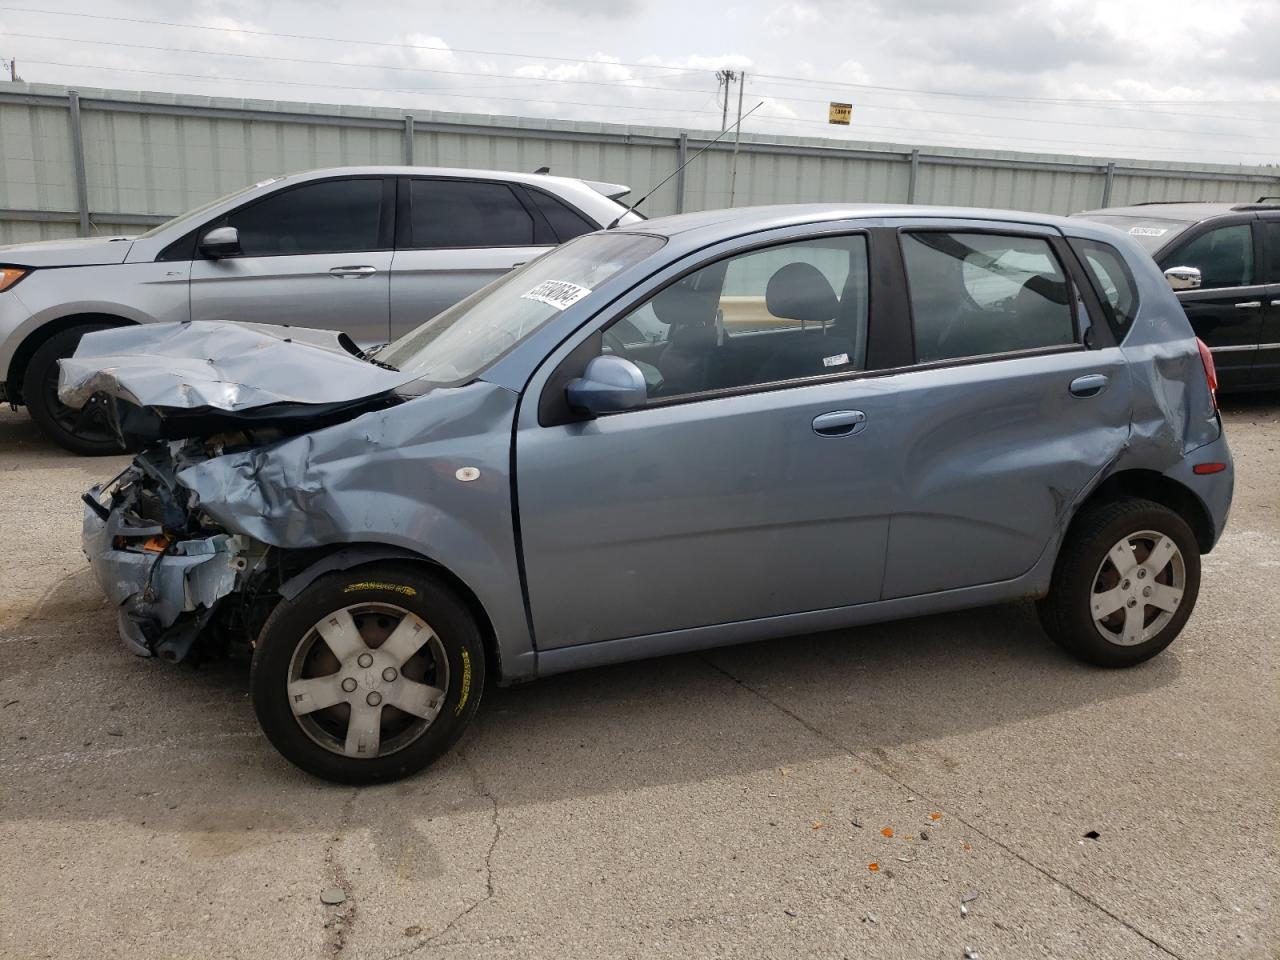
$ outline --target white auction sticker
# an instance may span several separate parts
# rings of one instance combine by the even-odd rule
[[[846,352],[836,355],[823,358],[823,366],[830,367],[844,365],[849,363],[849,357]]]
[[[592,292],[591,289],[567,281],[549,280],[541,283],[522,295],[522,299],[529,299],[545,303],[554,307],[558,310],[563,310]]]
[[[1135,226],[1128,231],[1130,235],[1134,236],[1153,237],[1159,237],[1168,232],[1167,228]]]

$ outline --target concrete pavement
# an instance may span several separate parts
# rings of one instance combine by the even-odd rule
[[[1072,662],[1041,634],[1029,605],[995,608],[601,669],[486,693],[477,724],[443,763],[404,783],[354,791],[312,780],[282,761],[256,729],[241,664],[188,669],[128,656],[78,550],[79,494],[124,461],[76,459],[41,439],[23,413],[0,412],[0,526],[6,551],[0,605],[0,956],[17,958],[294,957],[820,957],[1019,958],[1255,958],[1279,956],[1280,824],[1277,818],[1280,608],[1280,396],[1229,400],[1227,418],[1239,480],[1227,538],[1205,561],[1201,600],[1184,634],[1159,658],[1132,671],[1104,672]],[[322,891],[341,888],[343,904],[322,905]]]

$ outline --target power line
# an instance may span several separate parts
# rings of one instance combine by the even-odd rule
[[[1007,101],[1044,104],[1094,106],[1092,105],[1179,106],[1190,104],[1207,105],[1252,105],[1274,107],[1277,101],[1264,99],[1242,100],[1179,100],[1088,98],[1059,98],[1031,97],[1012,95],[963,93],[955,91],[941,91],[860,83],[845,81],[833,81],[816,78],[806,78],[758,73],[753,73],[759,78],[829,86],[838,86],[869,90],[926,96],[949,97],[972,100]]]
[[[1145,144],[1074,141],[1064,139],[1027,137],[1019,135],[981,134],[968,131],[923,130],[916,128],[876,125],[859,127],[858,130],[886,130],[909,133],[916,136],[927,135],[939,135],[957,137],[1033,143],[1065,144],[1070,146],[1115,148],[1127,150],[1137,150],[1180,153],[1194,152],[1191,148],[1150,146]],[[761,114],[760,120],[821,126],[828,127],[828,122],[773,115]],[[1249,151],[1232,148],[1229,152],[1237,156],[1252,156],[1272,158],[1280,153],[1280,149],[1268,151]]]
[[[304,34],[294,34],[235,27],[227,27],[14,6],[0,5],[2,11],[84,18],[115,22],[220,32],[283,39],[291,39],[494,56],[597,65],[606,64],[650,70],[663,70],[680,73],[702,73],[702,68],[677,67],[658,64],[519,53],[424,44]],[[980,94],[898,87],[817,78],[759,73],[752,73],[757,78],[833,87],[974,100],[1019,102],[1041,104],[1075,105],[1084,107],[1125,105],[1144,106],[1183,106],[1189,102],[1185,99],[1176,100],[1093,98],[1054,98],[993,94]],[[1190,103],[1204,105],[1245,105],[1276,106],[1274,100],[1197,100]]]
[[[316,35],[282,33],[244,28],[185,23],[139,18],[135,18],[0,5],[2,11],[85,18],[116,22],[242,34],[274,38],[318,41],[456,53],[462,53],[598,65],[602,63],[646,69],[658,69],[679,72],[706,72],[699,68],[677,67],[657,64],[628,63],[620,61],[605,61],[581,58],[541,55],[451,47],[444,44],[436,45]]]
[[[562,105],[668,113],[685,113],[718,114],[719,111],[685,109],[669,106],[651,106],[624,104],[565,101],[536,96],[514,97],[491,95],[453,93],[450,88],[430,87],[404,88],[359,86],[278,79],[260,79],[220,75],[214,76],[114,66],[25,59],[25,63],[72,68],[126,72],[157,76],[190,79],[207,82],[231,82],[373,92],[389,92],[486,100],[506,100],[526,103],[544,101]]]
[[[471,90],[508,89],[533,83],[552,83],[650,90],[689,95],[700,95],[705,91],[690,87],[670,87],[624,81],[580,80],[402,66],[359,63],[342,63],[326,60],[198,49],[23,33],[11,33],[7,36],[58,42],[69,42],[165,52],[295,64],[350,67],[359,69],[388,70],[436,75],[510,80],[515,82],[454,88]],[[1169,135],[1204,133],[1215,136],[1249,140],[1265,140],[1270,139],[1247,134],[1200,130],[1187,128],[1163,129],[1156,127],[987,114],[863,103],[861,108],[1015,122],[1128,130]],[[828,103],[826,100],[756,91],[769,99],[801,103]],[[738,77],[733,70],[720,70],[715,75],[719,81],[718,92]],[[1244,122],[1280,125],[1280,120],[1238,118]],[[727,95],[722,105],[722,129],[727,122]]]
[[[405,88],[367,87],[299,81],[248,78],[228,76],[212,76],[133,68],[34,60],[26,60],[27,63],[81,69],[116,71],[217,83],[231,82],[384,93],[388,92],[485,100],[511,100],[524,103],[543,101],[560,106],[575,106],[614,110],[635,110],[669,115],[682,114],[719,115],[720,111],[622,104],[556,101],[535,97],[509,97],[454,93],[442,88]],[[1009,141],[1065,144],[1077,147],[1114,147],[1124,149],[1141,149],[1156,152],[1188,153],[1188,149],[1098,142],[1073,142],[1068,140],[980,134],[966,132],[929,130],[890,126],[859,127],[863,130],[884,130],[908,133],[914,136],[945,136]],[[824,122],[761,114],[758,119],[775,122],[827,126]],[[1254,151],[1231,151],[1237,155],[1274,157],[1274,152]]]
[[[1267,140],[1272,138],[1243,134],[1181,128],[1167,128],[1053,119],[994,115],[882,104],[861,103],[860,109],[884,110],[1003,121],[1051,124],[1058,126],[1080,126],[1096,129],[1100,128],[1170,134],[1201,133],[1214,136],[1223,136],[1257,140]],[[814,98],[804,98],[773,94],[762,94],[774,100],[796,102],[828,104],[829,100]],[[1237,118],[1245,122],[1280,125],[1280,119],[1271,121],[1249,118]],[[1159,114],[1159,116],[1169,116],[1172,114]],[[1205,116],[1204,119],[1218,119]]]
[[[489,72],[447,70],[419,67],[346,62],[307,58],[284,57],[271,55],[197,49],[80,38],[9,32],[5,36],[59,42],[69,42],[175,53],[225,57],[285,63],[422,73],[438,75],[507,79],[523,83],[535,82],[620,87],[688,94],[704,94],[704,90],[692,87],[670,87],[624,81],[582,80]],[[597,65],[614,65],[604,61],[591,61]],[[516,84],[503,84],[494,86],[512,86]]]

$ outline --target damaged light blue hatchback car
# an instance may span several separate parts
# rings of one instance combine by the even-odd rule
[[[146,448],[120,477],[86,495],[84,547],[131,651],[175,661],[252,652],[251,697],[265,733],[290,761],[321,777],[354,783],[393,779],[423,768],[452,744],[477,710],[486,677],[503,684],[610,662],[1035,597],[1046,633],[1073,654],[1103,667],[1137,664],[1164,649],[1184,627],[1198,594],[1201,558],[1221,536],[1232,495],[1232,464],[1215,402],[1213,364],[1153,261],[1125,235],[1086,221],[977,210],[848,206],[792,206],[683,215],[586,235],[536,259],[370,355],[337,333],[246,324],[174,323],[91,333],[61,368],[60,396],[68,405],[102,404],[119,431]]]

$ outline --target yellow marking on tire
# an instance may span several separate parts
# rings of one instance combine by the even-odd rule
[[[411,597],[416,596],[417,590],[411,586],[390,583],[369,581],[362,581],[344,586],[343,592],[348,593],[365,590],[384,590]]]
[[[455,716],[459,716],[462,712],[468,699],[471,682],[471,663],[468,650],[464,649],[461,652],[463,663],[463,672],[461,684],[461,693],[459,701],[455,711]]]

